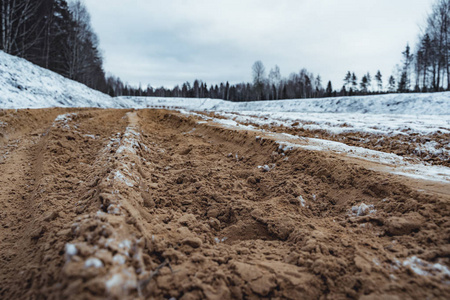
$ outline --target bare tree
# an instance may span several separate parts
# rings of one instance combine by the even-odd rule
[[[42,32],[38,22],[28,22],[34,17],[36,17],[36,13],[39,7],[40,1],[28,0],[2,0],[1,3],[0,12],[2,31],[0,45],[2,50],[8,53],[16,55],[23,56],[25,52],[36,44]]]
[[[438,0],[433,7],[432,13],[428,17],[427,21],[426,34],[429,38],[431,43],[427,59],[427,63],[430,63],[432,76],[432,86],[434,90],[439,90],[443,81],[443,77],[447,74],[447,85],[450,86],[450,67],[449,54],[450,40],[449,36],[450,22],[450,0]]]
[[[265,68],[262,62],[259,60],[254,63],[252,67],[253,75],[253,81],[256,94],[257,100],[261,100],[263,99],[263,95],[265,80]]]
[[[276,64],[274,68],[270,70],[269,75],[269,82],[272,92],[272,99],[277,100],[280,98],[281,77],[279,65],[277,65]]]

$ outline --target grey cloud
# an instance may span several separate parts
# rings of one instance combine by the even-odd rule
[[[273,65],[279,64],[284,77],[305,67],[316,74],[320,73],[324,81],[331,79],[336,89],[340,86],[347,69],[362,74],[368,71],[374,73],[380,68],[385,77],[389,76],[394,65],[401,60],[401,52],[408,41],[414,46],[420,23],[434,0],[319,0],[226,0],[177,0],[157,1],[131,0],[127,1],[111,0],[84,0],[92,16],[93,25],[100,38],[101,46],[105,53],[106,69],[133,84],[146,84],[172,86],[198,78],[212,84],[228,80],[233,83],[251,80],[251,66],[254,61],[261,59],[269,70]]]

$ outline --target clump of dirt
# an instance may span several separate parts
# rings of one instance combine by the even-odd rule
[[[9,188],[0,192],[0,202],[6,207],[0,214],[0,236],[4,237],[0,244],[0,298],[167,299],[243,299],[276,298],[296,299],[345,298],[361,299],[446,298],[450,292],[450,251],[449,192],[438,194],[428,191],[418,191],[415,186],[399,177],[371,171],[362,166],[326,153],[298,150],[283,150],[270,138],[257,138],[254,133],[243,130],[236,131],[198,121],[196,117],[186,117],[174,112],[158,110],[124,111],[115,110],[68,111],[52,122],[45,135],[29,136],[24,130],[23,137],[5,161],[5,172],[0,178],[2,185],[9,182]],[[18,117],[18,123],[27,121]]]

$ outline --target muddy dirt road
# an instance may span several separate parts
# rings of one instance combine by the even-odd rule
[[[9,299],[345,299],[448,299],[450,292],[450,189],[448,184],[426,182],[371,170],[365,163],[330,153],[297,149],[283,149],[269,137],[262,137],[251,131],[231,129],[172,111],[156,110],[130,110],[46,109],[46,110],[0,111],[0,146],[0,299]]]

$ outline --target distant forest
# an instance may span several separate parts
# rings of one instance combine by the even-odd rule
[[[66,77],[113,96],[147,96],[201,98],[212,98],[236,101],[247,101],[329,97],[404,92],[432,92],[450,90],[450,0],[436,0],[424,26],[414,50],[406,44],[401,63],[397,66],[397,72],[385,78],[379,70],[373,76],[368,72],[359,76],[350,70],[343,75],[343,81],[335,86],[331,81],[323,82],[321,77],[303,69],[298,73],[292,73],[286,78],[282,77],[278,65],[267,71],[262,61],[257,61],[252,65],[253,82],[235,84],[231,85],[227,82],[211,85],[197,79],[192,83],[186,82],[171,89],[162,87],[156,89],[150,85],[135,87],[125,83],[118,77],[105,75],[98,39],[91,25],[89,13],[81,0],[0,0],[0,12],[2,33],[0,37],[0,49],[10,54],[22,57],[38,65],[56,72]]]

